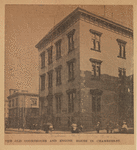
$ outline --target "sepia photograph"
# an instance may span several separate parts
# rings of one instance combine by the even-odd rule
[[[53,145],[57,144],[62,145],[66,144],[75,145],[83,144],[92,145],[133,145],[135,140],[134,102],[134,58],[133,15],[133,5],[68,5],[28,4],[5,4],[5,50],[4,95],[4,131],[5,145],[13,145],[30,144]]]

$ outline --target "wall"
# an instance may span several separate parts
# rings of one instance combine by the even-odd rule
[[[36,123],[38,119],[39,118],[37,118],[39,114],[38,111],[39,113],[39,100],[38,96],[27,95],[23,95],[21,94],[19,95],[15,95],[15,97],[12,97],[11,100],[15,99],[14,100],[14,107],[10,107],[9,110],[9,127],[13,127],[14,128],[21,127],[22,129],[23,125],[23,117],[24,115],[24,125],[25,128],[29,128],[29,124],[31,123],[32,125],[34,122],[34,121],[32,121],[29,123],[27,123],[29,119],[29,121],[32,120],[34,120],[35,117],[35,121]],[[33,106],[31,105],[32,103],[31,98],[36,98],[37,100],[37,106]],[[35,109],[36,113],[37,112],[35,116],[32,114],[30,109]],[[18,108],[16,105],[16,98],[18,98]],[[25,119],[25,118],[29,118],[27,119]],[[25,108],[24,110],[22,109]]]
[[[94,25],[81,20],[80,23],[80,70],[86,71],[90,71],[91,69],[91,62],[88,60],[91,58],[98,59],[103,61],[101,65],[101,74],[107,74],[111,76],[115,76],[118,77],[118,67],[122,68],[126,68],[126,72],[128,76],[132,74],[133,74],[133,40],[131,39],[110,31]],[[91,45],[91,33],[88,31],[91,29],[101,32],[102,33],[101,38],[101,46],[100,48],[101,52],[102,53],[91,50],[90,51]],[[126,47],[126,59],[122,59],[117,57],[119,54],[119,48],[118,44],[116,40],[117,38],[120,39],[121,39],[127,42]]]
[[[70,116],[68,113],[68,96],[66,92],[67,90],[72,89],[76,89],[76,98],[74,106],[76,108],[74,108],[76,112],[79,110],[78,104],[79,100],[79,58],[79,21],[71,25],[65,32],[60,35],[39,52],[42,53],[44,50],[45,52],[45,68],[41,69],[40,67],[40,72],[39,74],[41,75],[45,73],[46,74],[45,79],[46,77],[46,81],[45,90],[39,92],[41,97],[46,97],[50,91],[53,95],[53,113],[55,117],[60,117],[60,115],[63,119],[62,124],[67,124],[68,120],[69,119],[65,116]],[[75,80],[73,81],[68,82],[68,68],[67,61],[71,60],[71,59],[75,58],[76,60],[74,68],[74,72]],[[68,40],[67,33],[68,33],[75,28],[74,39],[74,51],[68,53]],[[59,93],[61,92],[63,94],[61,98],[62,102],[62,113],[60,114],[56,114],[56,99],[54,95],[55,93]],[[61,74],[61,80],[62,84],[57,86],[56,85],[56,73],[55,68],[59,66],[60,65],[62,65]],[[62,57],[60,59],[56,60],[56,48],[54,43],[55,43],[60,39],[62,39],[61,44],[61,55]],[[48,57],[47,48],[48,48],[52,45],[53,47],[53,58],[52,56],[53,63],[49,65],[48,64]],[[53,69],[53,87],[49,89],[48,86],[48,76],[47,72],[51,70]]]
[[[95,129],[96,122],[93,122],[94,115],[92,111],[92,94],[90,94],[90,89],[98,89],[103,91],[103,93],[101,97],[101,108],[100,117],[98,117],[98,121],[100,120],[102,128],[105,128],[106,124],[110,121],[113,121],[114,124],[118,122],[118,98],[119,98],[117,93],[118,81],[118,68],[125,68],[126,70],[126,74],[129,75],[133,74],[133,49],[132,45],[133,43],[132,39],[122,36],[118,34],[86,22],[80,20],[80,82],[81,80],[80,89],[81,87],[80,96],[81,103],[80,108],[82,124],[85,126],[86,129]],[[101,52],[94,51],[90,49],[91,47],[91,36],[90,29],[101,32],[102,33],[101,38],[101,46],[100,48]],[[99,80],[97,79],[92,79],[91,74],[92,69],[92,65],[89,59],[92,58],[103,61],[102,62],[101,67],[101,76]],[[122,59],[117,57],[119,54],[119,48],[118,44],[116,40],[117,38],[123,40],[127,42],[126,47],[126,59]]]

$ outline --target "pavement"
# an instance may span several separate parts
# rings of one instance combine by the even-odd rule
[[[24,129],[24,130],[20,128],[21,129],[13,128],[7,128],[5,132],[5,134],[48,134],[44,132],[46,131],[40,130],[33,130],[35,129],[32,130],[28,129]],[[106,131],[107,130],[100,130],[99,133],[96,132],[98,131],[84,131],[77,134],[108,134]],[[50,134],[52,133],[53,134],[72,134],[71,131],[59,131],[53,130],[54,131],[47,133]],[[134,132],[133,133],[133,128],[128,128],[128,130],[127,134],[133,134]],[[108,133],[111,134],[122,134],[120,133],[115,130],[111,133]]]
[[[7,134],[45,134],[45,131],[41,130],[33,130],[35,129],[32,130],[28,129],[24,129],[24,130],[20,128],[21,129],[13,128],[7,128],[5,132]],[[57,134],[65,134],[63,133],[68,134],[66,133],[70,134],[72,132],[68,131],[53,131],[48,133]]]

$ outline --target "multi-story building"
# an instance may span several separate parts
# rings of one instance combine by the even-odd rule
[[[39,98],[38,94],[31,93],[27,93],[29,92],[22,90],[24,91],[20,91],[17,89],[10,89],[9,91],[10,93],[8,97],[9,107],[9,118],[8,127],[15,128],[32,128],[33,124],[38,124],[39,120]]]
[[[129,77],[133,75],[133,59],[132,61],[133,53],[133,30],[111,20],[109,20],[104,17],[98,16],[80,8],[78,8],[70,14],[55,26],[36,46],[39,52],[39,59],[40,97],[40,105],[41,123],[50,121],[54,124],[55,128],[66,129],[74,122],[83,124],[85,129],[93,129],[98,121],[100,121],[103,129],[106,125],[110,121],[117,123],[126,119],[128,125],[133,125],[133,97],[127,80]],[[131,113],[130,117],[125,116],[127,110]],[[131,118],[130,121],[126,118]]]
[[[9,114],[9,110],[8,105],[9,107],[8,103],[9,105],[8,100],[5,100],[4,107],[4,115],[5,121],[4,119],[5,123],[7,123]]]

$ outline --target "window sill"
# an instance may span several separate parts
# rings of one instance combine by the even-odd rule
[[[63,83],[57,83],[56,86],[58,86],[62,84]]]
[[[47,64],[49,65],[53,63],[54,62],[50,62],[50,63]]]
[[[92,113],[99,114],[102,112],[100,111],[92,111]]]
[[[46,66],[42,66],[41,69],[44,69],[45,67]]]
[[[76,80],[74,79],[76,78],[72,78],[67,81],[69,82]]]
[[[59,60],[62,56],[58,57],[56,57],[56,60]]]
[[[73,49],[68,51],[68,54],[75,50],[74,47]]]
[[[94,78],[94,76],[90,78],[92,79],[90,80],[100,80],[100,77],[95,76]]]
[[[41,91],[44,91],[46,89],[41,89]]]
[[[47,88],[50,89],[53,87],[53,86],[49,87]]]
[[[90,49],[97,52],[101,52],[101,50],[97,50],[92,48]]]
[[[61,112],[56,112],[57,114],[61,114]]]
[[[119,58],[126,59],[126,57],[116,56]]]
[[[69,112],[67,113],[69,114],[73,114],[75,112],[73,111]]]

